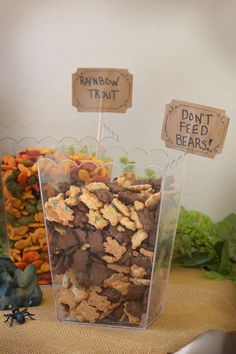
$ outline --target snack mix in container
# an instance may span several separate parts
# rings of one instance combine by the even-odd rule
[[[145,328],[159,315],[162,309],[179,209],[179,200],[181,183],[176,182],[181,180],[182,160],[172,164],[156,179],[154,172],[149,179],[142,177],[136,166],[125,166],[125,172],[110,162],[100,167],[92,161],[79,164],[67,159],[57,160],[53,155],[49,158],[38,159],[38,164],[47,233],[57,315],[60,320],[76,321],[85,324],[97,324]],[[83,169],[88,163],[92,171],[103,169],[112,170],[112,178],[100,179],[81,179]],[[180,177],[173,173],[176,165]]]

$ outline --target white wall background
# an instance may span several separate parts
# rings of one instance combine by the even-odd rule
[[[39,138],[50,135],[59,138],[66,136],[83,137],[89,135],[96,136],[96,113],[77,113],[75,108],[71,106],[71,74],[78,67],[126,67],[134,76],[133,108],[124,115],[105,114],[105,122],[120,136],[120,143],[130,146],[139,145],[148,149],[158,145],[165,145],[159,140],[165,105],[173,98],[209,105],[225,109],[231,120],[223,154],[212,160],[192,155],[188,160],[186,168],[186,179],[182,203],[189,208],[195,208],[208,213],[213,219],[217,220],[236,210],[236,66],[236,1],[232,0],[132,0],[0,0],[0,117],[2,125],[0,136],[13,136],[17,139],[27,135]]]

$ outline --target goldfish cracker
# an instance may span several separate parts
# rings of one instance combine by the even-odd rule
[[[20,199],[16,199],[12,200],[12,203],[11,203],[14,208],[19,209],[21,207],[22,203]]]
[[[42,266],[43,262],[42,260],[35,260],[37,261],[33,261],[32,264],[35,265],[36,268],[40,268]]]
[[[42,248],[38,245],[34,246],[32,246],[26,247],[24,249],[24,251],[40,251],[41,249]]]
[[[31,187],[35,192],[39,193],[40,191],[40,189],[38,183],[35,183],[31,185]]]
[[[45,238],[46,237],[46,233],[45,229],[41,227],[42,228],[39,228],[35,229],[35,231],[31,233],[30,234],[32,240],[34,244],[38,243],[38,240],[42,238]]]
[[[26,203],[25,201],[25,207],[26,211],[30,214],[35,214],[37,211],[36,207],[30,202],[30,201],[29,199]]]
[[[85,184],[89,184],[90,182],[90,176],[87,170],[83,169],[80,169],[78,172],[79,179],[85,183]]]
[[[8,225],[8,233],[9,231],[10,235],[12,234],[25,235],[27,233],[28,229],[28,227],[26,226],[12,227],[12,225]]]
[[[49,272],[50,271],[50,267],[48,262],[44,262],[41,266],[40,268],[40,272],[43,273]]]
[[[25,185],[24,187],[24,191],[27,192],[31,190],[31,186],[29,185]]]
[[[12,254],[11,252],[11,257],[12,257],[14,261],[12,262],[17,262],[15,261],[20,262],[21,262],[21,256],[18,254],[13,252]]]
[[[21,251],[15,248],[12,248],[11,251],[13,253],[20,254],[21,252]]]
[[[69,156],[70,159],[76,161],[82,161],[84,158],[84,154],[79,152],[75,152],[74,154]]]
[[[28,216],[29,214],[26,210],[22,210],[21,213],[22,216]]]
[[[27,211],[31,214],[35,214],[37,212],[36,203],[37,201],[34,199],[29,199],[25,202],[24,206]]]
[[[18,183],[22,185],[26,183],[27,181],[27,174],[25,172],[21,172],[18,176],[17,179]]]
[[[43,248],[44,244],[46,244],[47,241],[46,238],[46,237],[38,240],[38,241],[41,248]]]
[[[29,199],[33,199],[34,197],[32,193],[32,191],[26,191],[28,192],[24,192],[22,195],[22,199],[24,200]]]
[[[2,163],[6,165],[7,163],[8,165],[8,160],[10,156],[11,155],[6,155],[2,157]]]
[[[28,237],[27,230],[28,232],[28,227],[23,226],[21,227],[15,227],[15,229],[12,225],[8,224],[7,228],[10,241],[11,240],[16,241],[20,240],[25,237]],[[13,246],[12,249],[14,248]]]
[[[34,220],[37,222],[43,223],[44,221],[43,217],[43,213],[42,212],[38,212],[34,214]]]
[[[9,238],[11,241],[17,241],[21,240],[24,236],[20,235],[10,235]]]
[[[39,285],[46,285],[50,284],[51,281],[44,279],[46,280],[42,279],[39,279],[38,281]]]
[[[16,218],[20,218],[21,216],[21,214],[18,209],[12,207],[8,205],[6,206],[6,210],[8,213],[9,214]]]
[[[40,254],[36,251],[27,251],[29,252],[25,251],[27,252],[24,251],[23,256],[23,261],[24,261],[28,263],[35,262],[33,261],[38,261],[40,258]]]
[[[97,157],[92,156],[91,159],[92,160],[97,164],[100,166],[102,166],[104,162],[105,161],[95,158]]]
[[[28,154],[24,153],[22,154],[21,155],[21,159],[30,161],[31,163],[30,159],[30,156]]]
[[[1,167],[3,171],[12,170],[10,171],[15,170],[18,168],[14,167],[13,167],[9,165],[3,165],[2,163]]]
[[[37,165],[35,162],[34,164],[31,168],[32,173],[35,174],[37,173]]]
[[[27,215],[29,216],[24,216],[20,217],[17,221],[20,225],[30,225],[30,223],[34,221],[34,219],[33,215]]]
[[[18,169],[22,172],[26,173],[27,177],[31,177],[32,173],[31,169],[27,167],[23,164],[19,163],[18,165]]]
[[[28,264],[27,263],[22,261],[17,261],[19,262],[15,262],[16,267],[23,270]]]
[[[30,186],[37,182],[38,178],[37,180],[37,176],[33,175],[35,176],[30,176],[32,177],[28,178],[27,182],[29,186]]]
[[[23,250],[32,245],[32,243],[31,239],[27,238],[28,239],[22,239],[18,241],[15,242],[15,248],[20,249],[18,250]]]
[[[41,155],[45,155],[54,151],[54,149],[52,148],[42,148],[40,149],[39,150]],[[31,149],[28,150],[31,151]]]

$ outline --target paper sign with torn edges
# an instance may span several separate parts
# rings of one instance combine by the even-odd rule
[[[76,107],[79,112],[116,112],[123,113],[132,106],[132,90],[133,76],[129,73],[127,69],[91,68],[78,68],[76,72],[72,76],[72,104]]]
[[[229,123],[229,118],[226,116],[225,111],[215,108],[176,100],[172,100],[171,103],[166,105],[165,117],[163,122],[161,139],[165,141],[166,147],[186,152],[203,156],[210,158],[214,158],[216,154],[218,154],[222,152],[223,147]]]

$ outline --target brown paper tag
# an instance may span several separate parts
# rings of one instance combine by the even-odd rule
[[[229,118],[226,116],[225,111],[215,108],[176,100],[172,100],[171,103],[166,105],[165,117],[163,122],[161,139],[165,141],[166,147],[178,150],[211,158],[214,158],[216,154],[218,154],[222,152],[223,147],[229,123]]]
[[[129,73],[127,69],[91,68],[78,68],[76,72],[72,76],[72,105],[76,107],[79,112],[117,112],[122,113],[126,112],[127,108],[130,108],[132,104],[132,88],[133,76]]]

